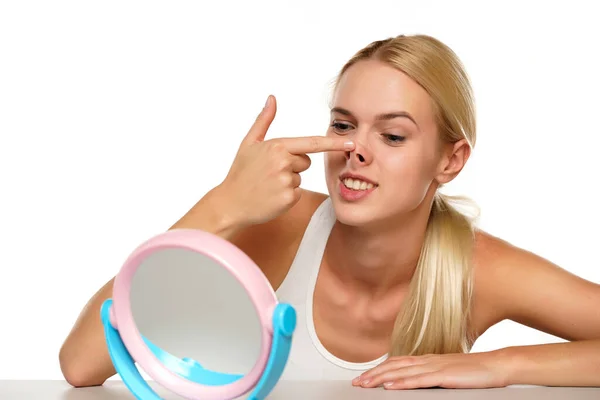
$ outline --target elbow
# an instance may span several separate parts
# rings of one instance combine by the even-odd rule
[[[86,363],[82,360],[75,357],[69,353],[69,349],[64,346],[60,348],[59,357],[59,363],[61,372],[67,383],[75,388],[98,386],[102,385],[106,379],[102,378],[95,374],[86,367]]]
[[[65,378],[66,382],[74,388],[80,388],[97,386],[101,386],[104,382],[95,381],[87,378],[81,374],[73,373],[66,373],[68,374],[63,374]]]

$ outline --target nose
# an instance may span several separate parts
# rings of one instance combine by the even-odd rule
[[[370,164],[372,160],[372,155],[368,148],[363,142],[362,140],[357,140],[355,137],[355,146],[354,150],[350,151],[346,151],[345,156],[346,154],[346,160],[353,164],[357,166],[362,166]]]

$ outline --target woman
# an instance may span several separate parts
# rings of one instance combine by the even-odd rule
[[[226,238],[246,252],[264,272],[281,300],[292,304],[297,309],[299,323],[285,374],[290,379],[347,379],[357,386],[396,389],[438,386],[452,388],[498,387],[513,384],[600,386],[600,286],[569,273],[542,258],[477,229],[471,219],[438,190],[461,172],[475,144],[475,109],[469,80],[457,56],[444,43],[423,34],[376,41],[360,51],[343,67],[334,88],[330,125],[324,137],[264,139],[277,110],[272,96],[244,139],[226,178],[171,227],[202,229]],[[74,386],[99,385],[115,373],[105,346],[99,314],[101,303],[111,295],[111,280],[89,301],[60,350],[60,363],[65,378]],[[490,327],[506,318],[566,339],[567,343],[511,347],[483,353],[468,353],[476,339]],[[329,195],[302,190],[300,173],[309,168],[311,152],[325,152],[325,171]]]

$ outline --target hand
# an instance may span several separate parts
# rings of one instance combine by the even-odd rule
[[[483,353],[451,354],[416,356],[391,357],[377,366],[359,376],[352,381],[352,385],[368,388],[382,386],[387,389],[410,389],[428,387],[457,388],[479,388],[502,387],[507,385],[507,376],[506,366],[496,356],[495,352]]]
[[[319,136],[292,138],[278,138],[265,141],[265,135],[276,114],[276,102],[274,97],[269,96],[267,103],[241,144],[226,178],[219,186],[223,201],[227,203],[226,212],[242,225],[258,224],[271,220],[289,209],[299,201],[301,192],[299,187],[301,183],[300,173],[308,169],[312,162],[307,153],[331,151],[346,151],[354,149],[354,144],[345,139]]]

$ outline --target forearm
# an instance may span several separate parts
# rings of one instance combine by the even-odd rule
[[[106,347],[103,328],[100,316],[100,309],[103,302],[112,295],[112,290],[114,279],[113,277],[89,300],[81,312],[59,351],[59,363],[63,376],[71,385],[76,387],[101,385],[107,379],[116,373]]]
[[[524,384],[550,386],[600,386],[600,339],[593,340],[523,346],[516,346],[498,350],[490,353],[499,356],[498,361],[507,368],[507,385]]]
[[[209,232],[228,240],[245,227],[240,218],[227,208],[227,195],[217,186],[209,192],[200,200],[180,219],[172,226],[168,229],[197,229]]]

